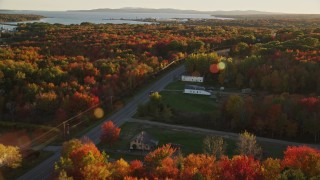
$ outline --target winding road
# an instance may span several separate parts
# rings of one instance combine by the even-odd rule
[[[128,103],[121,109],[114,114],[108,117],[97,126],[84,135],[92,140],[97,145],[100,141],[100,127],[102,123],[108,120],[112,120],[117,126],[121,126],[123,124],[134,115],[137,109],[138,105],[147,102],[149,98],[149,91],[160,91],[164,89],[169,83],[173,81],[174,78],[182,74],[185,70],[184,65],[181,65],[176,68],[170,72],[166,74],[161,78],[157,81],[132,98],[130,102]],[[54,163],[58,161],[60,156],[60,152],[58,148],[52,156],[19,178],[17,180],[42,180],[49,179],[51,174],[53,171]]]

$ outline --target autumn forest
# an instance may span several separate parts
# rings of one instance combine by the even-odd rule
[[[93,108],[101,107],[105,114],[113,113],[125,106],[128,100],[148,84],[156,80],[173,68],[184,64],[187,74],[204,77],[206,85],[234,89],[250,88],[255,92],[250,95],[230,95],[223,100],[218,108],[207,113],[183,113],[176,108],[168,105],[159,97],[155,100],[150,95],[150,103],[138,107],[138,115],[151,118],[155,121],[237,133],[249,132],[262,137],[306,143],[320,143],[320,19],[312,16],[299,19],[299,17],[261,18],[242,17],[234,20],[189,20],[183,23],[161,23],[137,25],[121,24],[94,24],[87,22],[69,25],[40,23],[18,24],[14,32],[2,32],[0,38],[0,133],[4,134],[25,129],[32,138],[51,130],[60,134],[63,130],[61,123],[76,116],[70,125],[82,130],[98,121]],[[123,159],[111,160],[105,152],[101,152],[90,139],[81,138],[64,142],[62,146],[62,156],[56,164],[52,178],[65,179],[155,179],[227,179],[320,179],[320,153],[318,149],[305,146],[286,148],[282,159],[255,156],[249,153],[244,153],[231,157],[209,153],[203,154],[183,154],[176,148],[166,145],[157,148],[145,156],[143,160],[127,161]],[[118,139],[121,130],[109,124],[102,127],[101,141],[110,144]],[[227,49],[227,54],[218,53]],[[225,68],[218,68],[220,62]],[[3,19],[9,18],[0,14]],[[17,143],[7,145],[17,146]],[[82,115],[83,111],[90,112]]]

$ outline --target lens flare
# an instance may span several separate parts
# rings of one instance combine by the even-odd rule
[[[96,108],[94,111],[94,116],[98,119],[102,118],[104,116],[104,112],[102,108]]]
[[[219,70],[224,70],[226,66],[224,62],[219,62],[218,65]]]
[[[217,64],[213,64],[211,65],[210,66],[210,72],[214,74],[219,72],[219,69]]]

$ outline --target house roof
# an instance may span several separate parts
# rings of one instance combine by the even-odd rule
[[[131,139],[133,140],[131,141],[136,140],[141,141],[143,144],[154,145],[156,146],[158,143],[157,139],[156,141],[155,138],[148,133],[144,131],[143,131],[141,132]]]

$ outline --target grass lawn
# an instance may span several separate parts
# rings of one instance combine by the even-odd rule
[[[200,95],[186,94],[182,92],[186,84],[190,84],[202,86],[204,85],[201,83],[194,83],[178,81],[176,81],[169,84],[169,85],[165,87],[165,90],[181,90],[181,92],[175,91],[164,91],[160,92],[165,103],[174,108],[180,111],[192,112],[199,113],[206,113],[211,112],[219,106],[220,105],[216,103],[214,99],[209,98],[209,96]]]
[[[15,169],[6,168],[0,169],[0,180],[2,177],[1,175],[3,175],[3,180],[4,179],[8,179],[8,180],[12,179],[16,179],[24,174],[39,164],[43,161],[48,158],[54,154],[53,152],[43,151],[41,151],[39,157],[29,160],[31,159],[24,160],[22,161],[22,165],[19,167]],[[3,174],[1,174],[2,172]]]
[[[187,85],[193,85],[204,86],[204,84],[203,83],[189,82],[185,82],[178,80],[179,81],[175,81],[169,84],[164,88],[167,90],[183,90],[186,84]]]
[[[145,131],[150,134],[159,141],[159,146],[169,143],[174,143],[183,145],[182,152],[186,154],[193,153],[202,153],[202,141],[205,135],[198,134],[182,131],[175,129],[168,129],[160,127],[155,126],[145,125],[138,123],[127,122],[121,127],[120,140],[111,147],[105,146],[101,144],[98,146],[103,149],[107,149],[118,150],[116,149],[124,150],[128,150],[130,141],[134,136],[142,131]]]
[[[186,94],[179,92],[163,91],[159,93],[162,95],[163,101],[171,107],[172,107],[180,111],[192,112],[201,113],[208,113],[214,111],[220,105],[216,103],[214,99],[209,98],[209,96],[200,95]]]
[[[134,136],[142,131],[145,131],[152,135],[155,139],[159,140],[159,146],[169,143],[182,144],[182,152],[185,156],[191,153],[203,153],[202,146],[202,142],[206,135],[202,133],[198,133],[176,129],[167,128],[159,126],[149,125],[145,125],[141,123],[128,122],[121,126],[120,140],[115,144],[111,147],[101,144],[100,143],[98,147],[103,150],[109,149],[112,150],[128,150],[130,141]],[[278,158],[282,158],[283,152],[287,146],[270,143],[262,142],[258,142],[264,151],[264,154],[268,157]],[[132,155],[117,153],[107,153],[109,157],[115,160],[122,158],[128,161],[138,159],[142,160],[143,156],[136,155]],[[224,139],[227,144],[226,154],[230,157],[236,154],[236,140],[228,139]]]
[[[181,81],[175,81],[169,84],[164,88],[167,90],[183,90],[185,86],[186,83]]]

